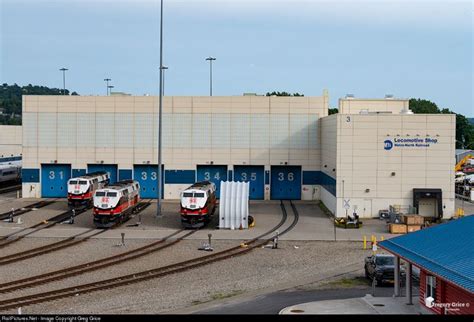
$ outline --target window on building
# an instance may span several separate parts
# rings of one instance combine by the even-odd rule
[[[431,297],[436,300],[436,277],[427,275],[429,276],[426,276],[426,289],[425,298]]]

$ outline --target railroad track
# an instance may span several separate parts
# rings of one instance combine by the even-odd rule
[[[72,212],[73,211],[69,210],[62,213],[52,218],[43,221],[29,227],[24,228],[20,230],[10,234],[2,237],[0,244],[0,249],[5,247],[18,241],[25,237],[43,229],[49,228],[54,226],[59,223],[64,221],[71,217]],[[75,209],[75,217],[85,212],[88,208]],[[31,230],[23,235],[18,235],[18,234],[27,230]]]
[[[15,191],[21,190],[22,186],[21,184],[17,184],[19,185],[14,185],[9,187],[1,188],[0,189],[0,194],[3,194]]]
[[[0,257],[0,265],[3,265],[15,262],[45,254],[76,245],[85,241],[106,231],[107,230],[101,230],[89,236],[78,238],[96,229],[91,229],[89,230],[78,234],[57,242],[18,253],[2,257]],[[43,229],[51,227],[66,220],[71,217],[72,210],[69,210],[45,222],[44,221],[16,232],[4,237],[4,241],[0,243],[0,248],[4,247],[18,241],[31,234]],[[141,202],[137,207],[136,213],[140,212],[147,208],[151,203],[151,201],[144,202]],[[8,241],[8,238],[13,237],[19,233],[29,229],[34,229],[31,231]],[[75,217],[88,210],[87,208],[75,209]],[[114,228],[121,224],[120,221],[110,228]]]
[[[30,211],[38,209],[46,206],[55,202],[58,199],[54,199],[50,200],[45,200],[37,202],[21,208],[13,209],[13,213],[12,211],[5,212],[0,214],[0,220],[2,220],[6,219],[10,217],[15,217],[21,215]]]
[[[22,279],[0,284],[0,293],[6,293],[33,287],[55,281],[82,274],[91,271],[96,270],[128,261],[140,257],[144,256],[171,246],[181,241],[185,238],[196,232],[196,230],[191,231],[170,242],[165,244],[165,242],[184,231],[184,229],[181,229],[159,240],[149,244],[123,253],[93,261],[59,270]]]
[[[237,246],[215,253],[165,266],[131,274],[118,277],[61,289],[24,296],[0,301],[0,310],[6,310],[25,306],[64,298],[111,288],[132,284],[181,272],[245,254],[256,248],[263,246],[274,238],[261,239],[264,237],[271,234],[280,228],[287,220],[288,216],[285,205],[282,200],[280,204],[282,212],[282,220],[271,230],[246,242],[242,245]],[[293,222],[284,230],[278,235],[281,236],[292,230],[297,223],[299,218],[299,214],[296,208],[290,200],[290,203],[294,216]],[[9,292],[16,290],[10,288]]]

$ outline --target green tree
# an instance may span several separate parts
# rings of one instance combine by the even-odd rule
[[[62,95],[62,90],[57,88],[52,88],[30,84],[21,87],[17,84],[9,85],[7,83],[3,83],[0,88],[0,111],[2,112],[0,115],[0,124],[17,125],[21,125],[22,101],[22,95]],[[65,93],[69,96],[69,90],[66,89]],[[75,91],[70,95],[78,95]]]
[[[449,108],[444,108],[440,110],[436,104],[428,100],[422,99],[415,99],[413,98],[409,100],[409,106],[412,111],[417,114],[456,114],[456,148],[461,149],[474,149],[474,125],[470,124],[469,120],[464,115],[452,112]]]
[[[283,91],[282,92],[276,91],[272,91],[274,92],[268,92],[267,91],[266,96],[286,96],[303,97],[304,95],[305,94],[295,93],[291,94],[287,92]]]
[[[338,108],[329,108],[328,111],[329,115],[336,114],[338,113]]]

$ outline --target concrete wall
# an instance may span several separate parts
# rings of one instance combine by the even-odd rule
[[[10,155],[17,156],[22,154],[22,126],[4,125],[0,125],[0,156],[12,156]]]
[[[196,169],[196,164],[226,164],[231,171],[234,165],[264,165],[267,171],[271,165],[302,165],[302,170],[320,171],[319,119],[328,115],[328,97],[261,97],[257,96],[213,97],[174,97],[168,96],[163,98],[163,161],[165,169],[182,170]],[[119,169],[131,169],[134,164],[157,164],[158,112],[158,97],[122,96],[118,97],[66,96],[23,96],[24,168],[40,169],[42,163],[68,163],[75,169],[83,169],[91,163],[117,164]],[[320,198],[317,185],[307,184],[302,187],[303,198]],[[165,187],[165,197],[177,198],[182,187],[177,186]]]
[[[343,198],[350,201],[350,214],[355,210],[361,217],[377,216],[379,210],[388,208],[390,204],[413,205],[413,188],[442,188],[443,197],[444,217],[449,219],[454,213],[454,160],[453,156],[455,148],[455,115],[419,115],[350,115],[337,115],[340,132],[338,137],[337,208],[338,215],[346,215],[343,206]],[[399,142],[405,140],[437,140],[428,144],[421,143]]]
[[[368,99],[348,98],[344,98],[339,100],[339,114],[358,114],[362,111],[365,110],[369,112],[389,112],[393,114],[400,114],[401,109],[408,109],[409,105],[409,99]]]
[[[338,123],[339,119],[337,113],[324,118],[320,120],[321,128],[321,172],[336,180],[338,168],[337,165]],[[336,198],[335,191],[328,187],[323,186],[321,189],[321,200],[331,212],[336,213]]]

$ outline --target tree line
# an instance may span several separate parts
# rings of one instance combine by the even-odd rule
[[[21,125],[22,101],[22,95],[62,95],[64,90],[57,88],[50,88],[45,86],[41,86],[29,84],[25,86],[20,86],[16,84],[10,85],[5,83],[1,85],[0,94],[0,125]],[[435,103],[425,99],[413,98],[409,100],[409,107],[415,114],[456,114],[456,148],[461,149],[474,149],[474,119],[467,119],[464,115],[454,112],[447,108],[439,108]],[[291,93],[283,91],[266,92],[266,96],[284,96],[303,97],[305,94],[295,93]],[[329,115],[338,113],[338,108],[329,108]],[[79,95],[75,92],[71,93],[67,88],[64,95]]]
[[[21,125],[22,101],[22,95],[63,95],[63,89],[55,88],[50,88],[45,86],[41,86],[29,84],[25,86],[20,86],[16,84],[10,85],[3,83],[0,89],[0,125]],[[65,95],[79,95],[75,92],[70,93],[67,88],[64,92]]]

